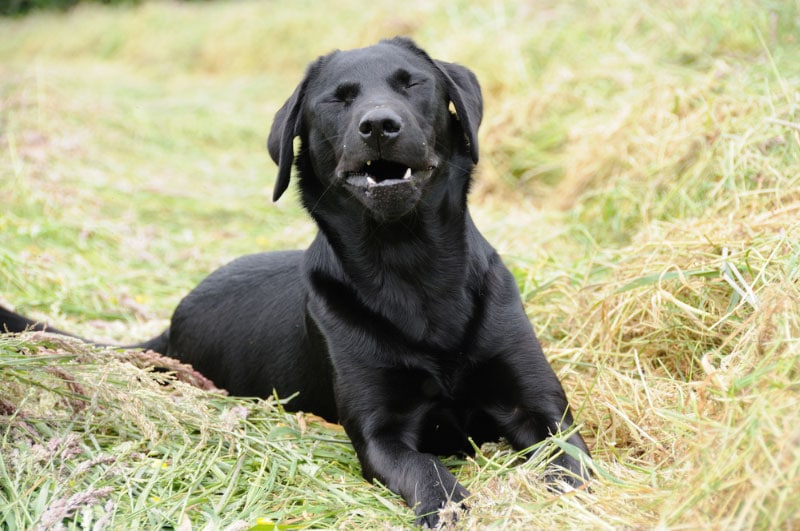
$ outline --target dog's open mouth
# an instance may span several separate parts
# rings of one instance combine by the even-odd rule
[[[340,179],[352,196],[359,200],[363,205],[377,217],[383,220],[397,219],[414,209],[435,169],[434,165],[427,166],[422,169],[414,169],[407,164],[383,159],[366,161],[355,169],[340,173]]]
[[[362,167],[355,171],[350,171],[345,174],[345,182],[351,186],[363,189],[369,192],[375,188],[390,187],[415,184],[422,178],[427,177],[434,168],[430,167],[420,170],[414,170],[405,164],[386,160],[372,160],[364,163]]]

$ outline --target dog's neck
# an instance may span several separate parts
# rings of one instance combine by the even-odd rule
[[[480,275],[483,268],[474,263],[477,254],[470,248],[480,237],[469,216],[466,199],[471,163],[460,168],[466,175],[441,175],[437,177],[448,180],[448,187],[434,187],[441,191],[438,197],[426,196],[412,213],[398,220],[390,222],[375,220],[362,210],[332,194],[316,193],[300,184],[303,201],[321,231],[307,252],[306,268],[341,282],[354,291],[359,303],[388,321],[411,341],[421,342],[442,348],[457,348],[442,343],[442,338],[453,338],[452,330],[440,330],[437,324],[446,322],[453,326],[454,311],[464,313],[455,317],[466,327],[472,315],[474,294],[465,289],[480,282],[467,282],[470,276]],[[324,264],[327,270],[315,271]]]

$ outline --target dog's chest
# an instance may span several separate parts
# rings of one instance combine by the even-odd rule
[[[439,454],[472,453],[470,438],[477,444],[498,439],[498,428],[486,411],[485,395],[480,388],[480,371],[465,359],[457,358],[438,363],[433,363],[424,368],[408,369],[404,378],[393,378],[399,385],[395,389],[403,399],[408,411],[412,411],[410,422],[416,432],[416,437],[420,451]]]

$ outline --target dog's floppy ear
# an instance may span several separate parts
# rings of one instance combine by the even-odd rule
[[[273,121],[267,143],[268,150],[272,159],[278,166],[278,174],[273,192],[273,201],[277,201],[289,186],[294,156],[294,138],[300,135],[302,131],[302,119],[301,112],[307,88],[309,81],[319,67],[322,57],[309,66],[303,79],[289,98],[277,112]]]
[[[470,148],[470,154],[473,162],[477,163],[479,158],[478,139],[478,128],[482,120],[483,102],[480,86],[475,74],[467,68],[457,64],[434,60],[435,65],[444,76],[449,97],[452,102]]]
[[[278,174],[273,191],[273,201],[277,201],[289,186],[294,156],[293,141],[300,131],[300,110],[302,106],[306,83],[305,78],[276,114],[271,128],[267,143],[268,150],[272,159],[278,166]]]

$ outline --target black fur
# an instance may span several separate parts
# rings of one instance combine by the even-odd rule
[[[45,331],[56,334],[64,335],[72,337],[76,337],[71,334],[38,322],[18,314],[0,306],[0,334],[7,332],[15,333],[28,330],[33,331]]]
[[[288,403],[288,409],[309,411],[343,424],[353,443],[367,479],[376,478],[404,497],[423,524],[434,526],[446,501],[460,502],[469,494],[435,456],[471,451],[470,437],[478,444],[505,436],[516,449],[524,449],[569,427],[574,423],[563,389],[544,356],[523,308],[514,278],[471,221],[466,200],[473,168],[478,158],[477,130],[482,118],[482,96],[474,74],[462,66],[433,60],[409,40],[399,38],[366,48],[323,55],[309,66],[306,76],[276,116],[267,142],[279,170],[273,197],[277,200],[289,185],[292,166],[296,166],[302,202],[320,229],[308,250],[257,254],[242,257],[214,272],[178,305],[168,332],[143,344],[186,362],[235,395],[299,395]],[[570,473],[563,477],[577,486],[589,476],[578,460],[563,453],[554,463]],[[12,330],[31,324],[4,313],[4,323]],[[567,440],[588,456],[586,445],[577,433]],[[297,136],[302,141],[295,160],[292,143]]]

